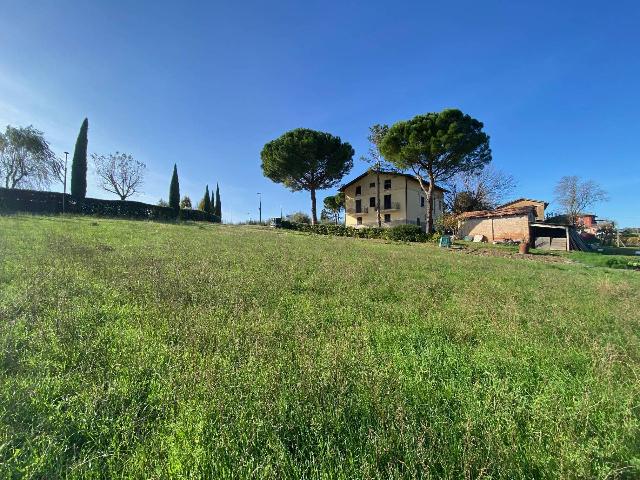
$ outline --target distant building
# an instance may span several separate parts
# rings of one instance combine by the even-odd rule
[[[588,238],[594,238],[598,232],[599,229],[605,227],[612,226],[614,222],[607,219],[598,219],[596,214],[589,213],[584,214],[580,214],[576,216],[576,222],[575,226],[583,237]],[[565,214],[557,215],[546,219],[546,223],[562,225],[568,225],[572,224],[571,218]]]
[[[595,214],[582,214],[577,217],[577,224],[582,226],[586,228],[594,227],[597,225],[596,216]]]
[[[373,227],[378,225],[377,214],[377,209],[380,208],[382,226],[387,227],[403,224],[414,224],[426,228],[427,201],[426,196],[415,176],[403,173],[369,170],[344,185],[339,190],[345,194],[345,225],[356,227]],[[444,213],[444,197],[445,189],[435,186],[433,194],[433,217],[434,221]],[[423,180],[425,186],[429,185],[429,181]]]

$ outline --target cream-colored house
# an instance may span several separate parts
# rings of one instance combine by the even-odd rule
[[[345,194],[346,226],[363,227],[373,227],[378,225],[377,212],[378,204],[380,209],[382,226],[386,227],[404,224],[415,224],[426,228],[427,201],[426,196],[415,177],[409,174],[384,171],[378,172],[370,170],[344,185],[339,190]],[[433,214],[434,222],[444,211],[444,189],[436,186],[433,193]],[[428,185],[428,181],[424,181],[424,185]]]

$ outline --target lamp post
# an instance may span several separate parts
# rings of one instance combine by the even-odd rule
[[[262,221],[262,211],[261,196],[261,192],[257,192],[257,194],[259,197],[259,222],[261,225]]]
[[[64,216],[65,211],[66,191],[67,170],[67,164],[68,156],[69,152],[64,151],[65,156],[65,160],[64,177],[63,197],[62,204],[62,212]]]

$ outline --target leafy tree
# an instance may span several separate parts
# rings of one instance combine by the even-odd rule
[[[324,207],[321,211],[320,216],[320,223],[325,223],[332,224],[336,223],[334,217],[333,213],[329,211],[325,208]]]
[[[576,226],[579,215],[586,213],[586,210],[599,202],[607,200],[607,193],[595,182],[591,180],[582,181],[578,176],[565,176],[560,179],[555,188],[555,200],[559,205],[571,224]]]
[[[75,146],[71,170],[71,194],[75,197],[82,198],[86,198],[87,182],[87,158],[88,136],[88,119],[85,117],[80,129]]]
[[[145,164],[134,159],[131,155],[124,153],[116,152],[115,154],[103,155],[92,154],[92,157],[101,188],[111,193],[118,195],[122,201],[139,192],[143,182],[144,172],[146,168]]]
[[[180,191],[178,175],[177,170],[177,166],[175,163],[170,184],[169,203],[170,207],[177,211],[180,207]]]
[[[311,217],[307,214],[303,212],[296,212],[287,216],[287,220],[291,222],[298,223],[303,223],[310,224],[311,222]]]
[[[433,193],[436,182],[446,182],[459,173],[480,170],[491,161],[491,151],[489,145],[489,137],[482,131],[483,123],[456,109],[447,109],[437,113],[429,113],[417,116],[410,120],[398,122],[392,126],[382,139],[379,146],[380,152],[400,170],[412,170],[426,196],[428,205],[427,220],[427,231],[433,231]],[[427,175],[429,182],[427,186],[423,180],[423,175]]]
[[[446,212],[435,220],[436,226],[436,230],[442,234],[452,234],[457,235],[458,231],[458,215],[450,212]]]
[[[483,200],[470,191],[463,191],[456,193],[451,201],[451,211],[458,215],[464,212],[468,212],[480,210],[488,210],[492,208],[489,205],[483,202]]]
[[[192,209],[192,202],[190,198],[190,197],[185,195],[182,199],[180,203],[180,208],[183,209]]]
[[[333,219],[336,225],[338,224],[341,212],[344,208],[345,204],[345,198],[343,192],[339,192],[338,194],[331,196],[326,196],[323,202],[324,206],[323,212],[327,213],[325,215]]]
[[[349,172],[353,165],[352,158],[355,152],[349,143],[342,142],[340,138],[327,133],[308,129],[299,128],[285,133],[280,137],[266,144],[261,152],[262,168],[265,176],[275,182],[283,184],[292,191],[306,190],[310,192],[311,202],[312,224],[317,223],[316,202],[316,191],[334,186]]]
[[[380,206],[380,175],[381,171],[394,171],[398,169],[390,162],[386,161],[379,148],[380,143],[390,128],[386,125],[375,124],[371,126],[369,136],[367,137],[370,144],[367,155],[363,156],[362,160],[372,165],[372,169],[376,174],[376,205]],[[382,226],[381,208],[376,207],[378,228]]]
[[[163,199],[161,197],[157,203],[158,206],[163,207],[169,207],[169,203]]]
[[[0,131],[0,174],[4,181],[5,188],[26,188],[45,187],[49,185],[52,179],[57,178],[59,171],[59,164],[43,135],[43,132],[37,130],[32,126],[15,128],[8,125],[3,135]]]
[[[199,205],[199,209],[200,209],[208,213],[212,213],[211,197],[210,196],[208,188],[208,184],[206,187],[204,196]]]
[[[221,202],[219,188],[218,182],[216,185],[215,200],[214,214],[218,217],[218,221],[221,222],[222,216]]]
[[[602,245],[611,246],[617,237],[618,233],[615,222],[608,222],[601,225],[597,225],[596,236]]]

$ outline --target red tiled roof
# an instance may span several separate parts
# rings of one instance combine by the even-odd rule
[[[342,185],[338,190],[343,191],[349,186],[355,183],[371,173],[375,173],[375,170],[369,168],[367,171],[350,181]],[[403,172],[385,171],[380,170],[380,175],[390,175],[404,177],[417,181],[415,175],[408,174]],[[439,190],[445,192],[449,191],[435,184],[434,189]],[[423,178],[423,183],[425,187],[429,185],[429,182]]]
[[[526,198],[519,198],[501,205],[496,208],[500,208],[507,207],[513,204],[518,202],[525,201],[544,204],[545,208],[549,205],[549,203],[541,200],[538,200]]]
[[[466,212],[459,215],[458,218],[462,219],[475,218],[486,218],[510,216],[518,216],[527,215],[531,212],[535,212],[535,207],[532,205],[527,205],[523,206],[513,207],[498,208],[494,210],[486,210]]]

